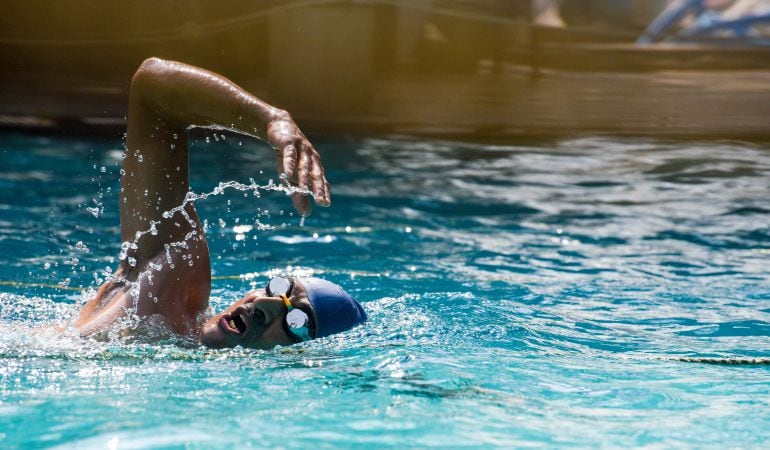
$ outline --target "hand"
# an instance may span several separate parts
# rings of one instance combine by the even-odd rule
[[[267,125],[267,139],[277,151],[277,170],[280,175],[285,176],[284,180],[305,190],[312,191],[315,203],[320,206],[330,206],[330,191],[318,153],[301,131],[288,113],[282,113]],[[307,194],[296,192],[291,195],[293,204],[298,213],[303,217],[310,215],[311,207]]]

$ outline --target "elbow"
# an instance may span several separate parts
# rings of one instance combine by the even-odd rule
[[[168,68],[170,62],[156,57],[151,57],[144,60],[140,65],[132,77],[130,90],[132,95],[142,95],[147,92],[147,90],[161,78],[161,73]]]
[[[159,70],[161,70],[163,65],[167,64],[167,61],[155,57],[151,57],[144,60],[133,75],[131,84],[132,88],[136,86],[142,86],[149,80],[156,76]]]
[[[136,72],[151,71],[158,68],[168,64],[169,62],[160,58],[156,57],[149,57],[142,62]]]

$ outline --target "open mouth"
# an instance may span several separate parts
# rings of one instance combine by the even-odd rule
[[[219,324],[225,331],[242,336],[244,335],[247,329],[247,324],[243,319],[240,314],[226,314],[221,317]]]

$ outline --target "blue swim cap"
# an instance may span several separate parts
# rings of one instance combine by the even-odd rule
[[[299,278],[304,286],[316,316],[316,330],[315,337],[320,338],[347,330],[366,321],[367,317],[361,305],[339,286],[331,282],[318,278]]]

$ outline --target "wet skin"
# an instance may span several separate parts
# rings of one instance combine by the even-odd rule
[[[252,348],[268,349],[281,345],[290,345],[298,342],[288,332],[285,325],[285,318],[288,311],[282,298],[266,296],[264,289],[250,292],[240,300],[232,304],[223,312],[212,317],[203,325],[199,338],[201,344],[213,348],[220,348],[240,346]],[[311,317],[311,337],[316,322],[316,318],[303,285],[296,279],[289,299],[293,307],[303,310]]]
[[[74,325],[82,336],[104,337],[111,328],[130,312],[139,318],[152,317],[160,320],[175,334],[182,336],[201,336],[201,342],[219,346],[248,345],[262,348],[294,342],[275,318],[286,315],[286,307],[278,299],[251,294],[227,309],[224,326],[237,317],[258,317],[243,312],[265,313],[261,324],[251,318],[242,335],[232,333],[239,327],[212,328],[209,321],[202,331],[199,322],[208,309],[211,280],[209,251],[202,225],[193,204],[185,202],[189,187],[189,153],[187,130],[192,126],[220,126],[257,136],[270,144],[275,150],[276,166],[283,182],[312,192],[317,206],[330,205],[329,188],[318,153],[287,112],[269,105],[220,75],[178,62],[149,58],[140,65],[131,82],[125,152],[121,170],[120,209],[121,242],[136,244],[129,247],[116,272],[123,281],[107,280],[84,306]],[[299,214],[306,217],[311,211],[308,194],[295,191],[292,201]],[[163,214],[185,204],[184,209],[168,217]],[[296,307],[303,307],[302,300],[296,297]],[[153,223],[157,233],[147,233]]]

